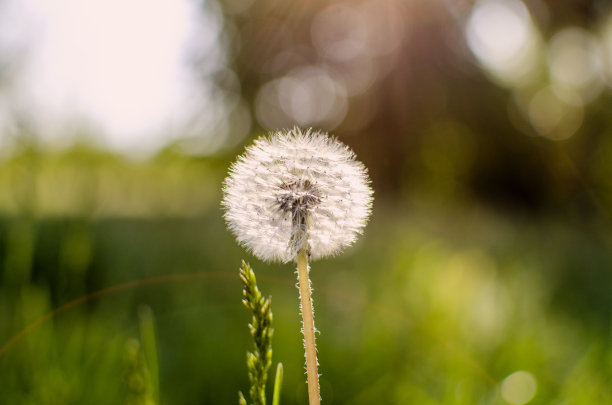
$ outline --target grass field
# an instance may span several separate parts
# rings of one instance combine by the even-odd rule
[[[274,315],[273,362],[283,361],[285,369],[282,404],[307,403],[294,265],[263,264],[237,246],[224,224],[218,204],[221,170],[186,161],[140,164],[128,170],[118,162],[101,164],[93,178],[103,178],[105,170],[129,173],[116,184],[146,177],[149,185],[126,206],[115,204],[123,195],[105,199],[99,182],[94,199],[71,208],[52,206],[43,190],[57,190],[64,176],[81,176],[84,172],[70,171],[70,158],[61,159],[54,175],[44,157],[31,187],[38,199],[27,210],[4,195],[5,216],[0,222],[1,285],[0,290],[0,402],[8,404],[151,404],[158,396],[162,404],[236,404],[238,390],[249,390],[244,357],[251,344],[247,328],[249,313],[242,307],[238,269],[243,258],[254,266],[262,292],[271,295]],[[499,213],[475,204],[457,203],[449,207],[401,197],[377,199],[374,214],[363,238],[344,255],[312,263],[312,272],[323,402],[330,404],[502,404],[506,403],[557,404],[612,403],[611,268],[610,244],[612,234],[604,227],[563,218],[531,217]],[[145,326],[149,307],[154,319],[153,347],[159,358],[158,365],[150,363]],[[173,169],[180,181],[166,194],[162,173],[170,177]],[[199,204],[190,211],[180,212],[192,192]]]

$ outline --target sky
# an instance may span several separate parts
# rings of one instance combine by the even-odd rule
[[[7,58],[12,68],[0,91],[0,137],[7,137],[5,129],[15,122],[15,116],[28,117],[42,141],[61,143],[71,136],[66,127],[73,126],[87,128],[98,134],[96,142],[124,151],[145,151],[159,148],[179,133],[182,127],[198,113],[202,104],[202,92],[188,63],[194,47],[218,46],[214,39],[220,30],[219,22],[199,8],[199,2],[187,0],[5,0],[0,2],[0,68]]]

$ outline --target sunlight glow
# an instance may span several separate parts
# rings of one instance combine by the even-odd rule
[[[65,125],[77,122],[102,133],[107,143],[122,150],[157,148],[164,143],[198,112],[197,95],[194,90],[196,79],[187,65],[190,48],[198,41],[198,46],[204,43],[211,48],[219,45],[214,39],[220,31],[220,23],[210,18],[205,22],[198,3],[190,0],[161,0],[153,2],[142,0],[121,1],[117,0],[27,0],[21,3],[13,0],[13,7],[19,17],[13,24],[25,23],[30,38],[27,43],[23,67],[15,81],[19,88],[21,109],[36,121],[42,137],[66,137]],[[14,29],[9,22],[0,29],[0,37],[7,37]]]
[[[486,0],[477,3],[474,7],[466,27],[466,36],[469,47],[481,64],[503,83],[516,84],[521,82],[532,73],[536,66],[538,50],[537,34],[528,10],[520,0]]]

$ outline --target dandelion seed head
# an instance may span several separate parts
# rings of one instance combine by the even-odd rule
[[[263,260],[288,262],[294,259],[300,249],[307,248],[312,260],[337,253],[354,242],[361,233],[371,212],[373,194],[365,166],[355,159],[355,154],[345,145],[327,134],[295,127],[291,130],[275,132],[269,136],[257,139],[231,167],[230,172],[224,183],[224,197],[222,203],[227,224],[241,245]]]

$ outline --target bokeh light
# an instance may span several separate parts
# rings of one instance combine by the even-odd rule
[[[515,405],[521,405],[527,403],[533,399],[537,390],[537,381],[533,375],[526,371],[517,371],[506,377],[502,383],[501,390],[503,398],[509,403]]]
[[[290,126],[296,123],[303,126],[315,126],[331,131],[344,122],[350,128],[357,129],[367,124],[367,120],[374,108],[369,109],[370,114],[353,114],[347,115],[355,97],[363,96],[381,79],[392,65],[394,54],[404,39],[405,30],[403,21],[396,14],[398,3],[391,1],[375,7],[371,1],[356,2],[338,2],[323,8],[314,14],[310,27],[310,39],[318,57],[313,59],[305,48],[285,49],[264,64],[264,72],[274,74],[275,78],[262,84],[255,97],[255,111],[258,124],[269,129]],[[284,29],[282,35],[289,35]]]
[[[272,81],[266,84],[259,90],[256,101],[256,113],[260,124],[269,129],[291,126],[292,123],[304,126],[314,126],[329,130],[334,129],[343,119],[347,110],[347,98],[345,88],[319,67],[306,66],[294,70],[284,77]]]
[[[557,32],[550,41],[548,52],[548,63],[552,82],[557,86],[574,92],[582,98],[583,102],[590,102],[601,92],[603,84],[601,48],[597,39],[585,30],[577,27],[570,27]]]
[[[333,61],[349,61],[359,57],[368,51],[368,34],[369,26],[366,18],[357,8],[347,4],[335,4],[325,9],[318,13],[313,22],[311,31],[314,46],[323,58]]]
[[[538,35],[528,11],[524,4],[519,0],[484,0],[476,3],[472,11],[466,27],[466,36],[469,47],[484,67],[500,82],[515,85],[525,83],[536,71],[538,59]]]
[[[579,102],[580,98],[574,97],[573,103],[569,103],[565,100],[572,100],[568,94],[561,98],[558,92],[552,87],[546,87],[535,93],[531,98],[528,105],[528,115],[531,122],[534,127],[539,133],[548,138],[554,140],[563,140],[572,136],[580,127],[583,121],[583,109]]]

